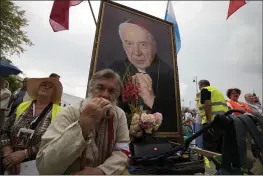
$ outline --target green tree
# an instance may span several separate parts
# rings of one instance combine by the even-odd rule
[[[1,0],[0,15],[1,36],[0,40],[1,50],[1,56],[9,57],[14,54],[15,54],[19,55],[25,51],[24,47],[25,45],[30,46],[34,45],[33,44],[27,35],[27,33],[22,29],[27,26],[28,26],[28,21],[25,16],[25,11],[20,9],[20,7],[15,5],[11,0]]]
[[[8,61],[6,62],[12,63],[12,61],[11,60],[6,58],[5,56],[1,56],[0,59],[0,61]]]
[[[22,86],[22,85],[21,81],[18,80],[16,76],[12,75],[10,75],[6,77],[3,78],[9,82],[9,89],[12,93],[19,88],[23,87]],[[3,56],[1,56],[0,59],[0,61],[8,61],[11,65],[12,63],[12,61]],[[1,76],[0,78],[2,78]]]

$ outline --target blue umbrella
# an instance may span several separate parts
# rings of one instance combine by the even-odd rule
[[[15,66],[11,64],[7,61],[0,61],[0,76],[3,77],[11,75],[16,75],[22,72],[20,69]]]

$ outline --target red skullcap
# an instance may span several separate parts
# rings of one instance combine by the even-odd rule
[[[128,23],[136,25],[144,29],[153,36],[153,35],[150,29],[146,24],[141,21],[137,21],[130,19],[126,21],[123,23]]]

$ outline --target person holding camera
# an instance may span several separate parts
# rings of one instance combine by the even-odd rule
[[[61,83],[57,80],[53,78],[32,78],[28,79],[27,86],[27,91],[29,95],[32,99],[32,101],[27,101],[20,104],[9,118],[7,118],[1,131],[0,140],[0,148],[3,153],[3,157],[1,159],[3,166],[0,166],[9,174],[20,174],[21,171],[24,175],[29,173],[23,173],[22,167],[19,167],[26,162],[35,160],[40,144],[42,135],[43,135],[50,124],[54,119],[57,113],[60,111],[61,107],[56,104],[61,100],[62,92],[62,87]],[[36,169],[36,165],[31,165],[32,169]]]

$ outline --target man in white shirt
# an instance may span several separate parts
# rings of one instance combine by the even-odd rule
[[[245,95],[246,104],[251,108],[252,112],[253,115],[257,116],[257,117],[260,121],[259,126],[257,127],[258,129],[261,133],[263,136],[262,128],[263,130],[263,108],[260,104],[256,104],[258,103],[254,101],[258,99],[257,98],[255,95],[256,94],[249,93]],[[260,152],[257,146],[253,140],[252,140],[251,144],[251,148],[252,152],[256,159],[254,166],[251,170],[251,172],[255,175],[262,175],[263,171],[262,163],[261,163],[259,158],[260,156]]]
[[[263,116],[263,107],[261,106],[257,106],[254,101],[255,100],[255,96],[251,93],[249,93],[245,95],[246,104],[251,108],[252,112],[252,114],[254,114],[256,116]]]
[[[11,95],[11,93],[8,89],[7,87],[6,89],[6,85],[8,85],[8,82],[1,78],[0,79],[0,127],[1,129],[4,122],[5,114],[5,112],[7,109]]]

